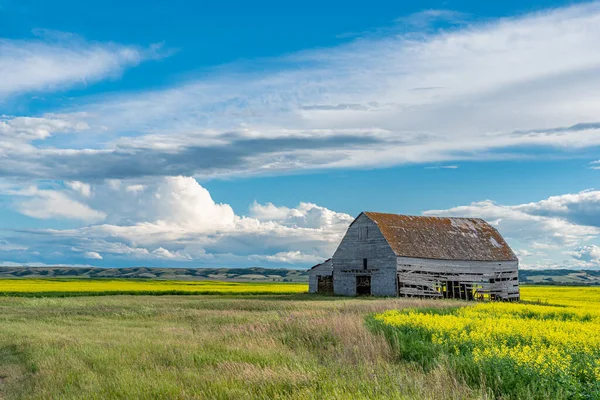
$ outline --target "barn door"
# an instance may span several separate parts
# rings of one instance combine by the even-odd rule
[[[317,275],[317,293],[320,294],[333,294],[333,276],[330,275],[326,276],[319,275],[318,277]]]
[[[371,295],[371,276],[356,276],[356,294],[359,295]]]

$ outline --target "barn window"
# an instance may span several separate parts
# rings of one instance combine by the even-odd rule
[[[365,257],[363,260],[363,268],[365,271],[368,267],[367,263],[367,259]]]
[[[359,240],[367,240],[368,236],[368,227],[360,227],[358,231],[358,236]]]

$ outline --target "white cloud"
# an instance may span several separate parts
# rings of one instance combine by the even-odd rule
[[[100,260],[104,259],[103,258],[99,253],[95,252],[85,252],[84,255],[85,258]]]
[[[102,221],[106,217],[105,213],[93,209],[87,205],[71,198],[67,193],[56,190],[41,190],[36,187],[31,187],[25,190],[7,192],[16,197],[26,198],[16,202],[16,206],[19,212],[30,217],[42,219],[61,218],[84,221],[90,223]]]
[[[250,259],[266,260],[267,261],[279,263],[298,264],[305,264],[321,262],[323,261],[323,257],[316,255],[304,254],[299,251],[288,251],[286,252],[280,252],[272,255],[260,256],[250,256]]]
[[[593,169],[597,170],[600,169],[600,160],[597,160],[590,163],[590,168]]]
[[[134,185],[130,185],[126,187],[126,191],[133,193],[137,193],[142,191],[146,189],[146,185],[136,184]]]
[[[24,251],[28,249],[28,247],[23,245],[14,244],[6,240],[0,238],[0,251],[4,251],[8,252],[9,251]]]
[[[287,217],[290,212],[290,208],[282,206],[278,207],[271,203],[264,204],[260,204],[255,201],[250,207],[250,216],[254,217],[260,221],[283,221]]]
[[[91,185],[92,197],[81,197],[87,208],[99,210],[109,223],[73,229],[38,231],[38,235],[53,244],[53,252],[58,246],[77,253],[89,252],[131,259],[150,259],[178,261],[198,260],[216,263],[225,260],[236,260],[243,263],[249,260],[262,260],[270,263],[306,265],[330,256],[353,218],[347,214],[335,212],[310,203],[300,203],[296,208],[278,207],[272,204],[262,205],[254,202],[250,216],[237,216],[229,205],[216,203],[208,191],[191,178],[181,177],[171,177],[152,182],[145,182],[143,190],[129,191],[128,187],[141,184],[134,182],[121,182],[117,185],[114,181]],[[42,192],[47,194],[48,190],[29,189],[33,193]],[[43,214],[48,215],[48,204]]]
[[[64,184],[72,190],[87,198],[91,197],[92,193],[91,191],[91,187],[89,184],[78,181],[69,181]]]
[[[4,261],[0,261],[0,267],[64,267],[83,268],[87,268],[94,267],[93,265],[85,264],[66,264],[62,263],[52,264],[48,264],[40,262],[26,262]]]
[[[568,252],[573,258],[579,261],[578,267],[586,268],[596,268],[600,267],[600,246],[594,245],[588,245],[577,248],[573,251]]]
[[[158,257],[156,258],[175,260],[190,260],[192,259],[191,255],[187,254],[183,254],[179,252],[172,252],[168,250],[161,247],[158,248],[152,251],[152,255]]]
[[[58,132],[68,132],[79,131],[87,129],[88,125],[84,122],[72,120],[67,120],[56,117],[53,118],[50,116],[42,118],[20,117],[11,118],[7,116],[0,116],[0,138],[2,141],[27,142],[35,140],[42,140],[47,138]],[[73,115],[68,117],[72,119]]]
[[[550,197],[541,201],[520,205],[514,208],[532,215],[554,217],[559,217],[574,223],[591,226],[600,227],[600,191],[594,190],[586,190],[581,192]]]
[[[12,94],[34,91],[43,91],[60,89],[77,84],[84,85],[108,77],[118,76],[125,68],[137,65],[145,59],[156,56],[156,49],[143,49],[132,46],[126,46],[113,43],[102,43],[88,42],[74,35],[53,33],[49,32],[39,31],[43,35],[37,39],[29,40],[0,39],[0,99]]]

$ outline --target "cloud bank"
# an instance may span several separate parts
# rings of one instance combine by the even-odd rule
[[[34,218],[82,221],[83,226],[69,229],[46,229],[22,230],[14,237],[0,240],[0,252],[13,261],[50,263],[54,259],[58,262],[66,257],[80,263],[125,261],[148,265],[227,266],[283,266],[306,267],[330,257],[354,217],[310,203],[301,203],[294,207],[279,206],[271,203],[251,203],[245,215],[238,215],[229,204],[216,202],[207,190],[193,178],[179,176],[144,181],[110,180],[85,186],[71,182],[58,186],[21,190],[21,200],[13,205],[17,210]],[[427,210],[424,215],[472,217],[484,218],[499,230],[520,257],[522,268],[600,268],[600,191],[588,190],[582,192],[550,197],[537,202],[515,205],[504,205],[486,200],[442,210]]]
[[[502,159],[573,152],[600,146],[600,125],[597,113],[600,103],[600,53],[595,50],[600,39],[600,4],[592,3],[493,21],[471,22],[446,31],[368,36],[334,48],[307,51],[278,58],[220,68],[165,89],[81,99],[80,105],[29,120],[27,131],[10,128],[3,134],[12,138],[1,145],[0,176],[70,180],[133,179],[149,176],[222,176],[282,173],[299,170],[356,167],[377,167],[411,163],[453,163],[460,160]],[[15,56],[20,50],[65,61],[67,74],[29,79],[25,70],[23,78],[16,77],[5,91],[19,90],[27,81],[39,88],[101,76],[138,62],[144,56],[137,50],[114,45],[78,44],[73,49],[60,45],[2,43],[8,50],[4,68],[13,72],[22,70],[9,59],[29,60],[28,56]],[[23,125],[22,116],[5,116],[3,124],[10,127]],[[79,67],[92,65],[90,72]],[[16,140],[24,145],[10,147]]]
[[[74,219],[86,222],[83,227],[71,229],[40,229],[21,232],[21,239],[28,243],[28,247],[19,247],[14,243],[5,241],[3,247],[14,255],[36,252],[50,257],[56,251],[58,257],[82,257],[89,260],[131,259],[140,261],[189,262],[204,265],[214,264],[257,265],[307,265],[329,257],[337,245],[353,217],[309,203],[301,203],[295,208],[255,203],[250,206],[247,216],[237,215],[229,205],[215,202],[208,191],[191,177],[167,177],[144,184],[113,180],[91,185],[83,190],[81,185],[69,183],[62,188],[31,188],[25,191],[12,191],[24,198],[14,206],[22,213],[35,218]]]

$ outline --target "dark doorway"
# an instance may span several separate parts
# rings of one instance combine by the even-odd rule
[[[327,275],[323,276],[319,275],[318,277],[317,275],[317,293],[320,294],[333,294],[333,276],[331,275]]]
[[[461,283],[460,281],[447,281],[445,284],[445,291],[443,291],[443,297],[447,298],[467,300],[474,300],[474,290],[472,284]]]
[[[371,295],[371,276],[356,276],[356,294],[359,295]]]

